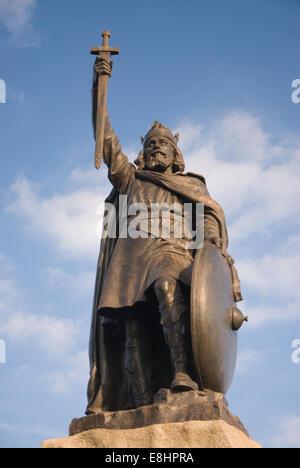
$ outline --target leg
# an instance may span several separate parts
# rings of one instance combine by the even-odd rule
[[[172,389],[177,391],[198,390],[198,385],[189,377],[188,372],[185,327],[185,322],[186,306],[184,297],[181,290],[180,283],[173,279],[162,278],[156,281],[155,286],[155,291],[159,304],[159,309],[161,317],[161,322],[167,343],[169,347],[175,375],[172,385]]]
[[[152,368],[149,349],[142,324],[137,320],[128,320],[125,322],[126,338],[126,360],[125,365],[128,383],[132,393],[134,404],[136,408],[145,405],[153,404],[152,375]]]

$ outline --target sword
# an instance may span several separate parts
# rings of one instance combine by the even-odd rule
[[[99,76],[98,84],[97,111],[96,136],[96,142],[95,155],[94,160],[96,169],[99,169],[102,163],[103,155],[104,134],[105,124],[105,114],[107,99],[107,92],[109,75],[105,74]],[[109,62],[111,55],[119,55],[119,49],[117,48],[109,47],[109,39],[111,35],[109,31],[103,31],[102,34],[103,40],[102,47],[96,47],[91,49],[91,55],[97,55],[101,59],[105,60]]]

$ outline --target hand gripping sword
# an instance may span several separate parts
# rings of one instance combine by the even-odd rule
[[[95,165],[96,169],[99,169],[102,163],[103,155],[104,134],[105,124],[105,114],[107,99],[107,92],[109,75],[105,74],[99,76],[98,85],[97,110],[96,136]],[[111,55],[119,55],[119,49],[117,48],[109,47],[109,39],[111,35],[109,31],[103,31],[102,34],[103,40],[102,47],[96,47],[91,49],[91,55],[97,55],[101,59],[105,60],[109,62]]]

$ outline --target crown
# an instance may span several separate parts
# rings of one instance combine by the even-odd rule
[[[162,135],[170,140],[171,140],[176,146],[179,140],[179,132],[174,135],[173,135],[169,128],[165,127],[164,125],[157,121],[155,121],[152,126],[152,127],[149,131],[145,136],[146,137],[141,137],[142,144],[146,143],[147,140],[153,136]]]

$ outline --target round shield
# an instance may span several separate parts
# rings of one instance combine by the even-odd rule
[[[237,333],[234,329],[233,322],[233,312],[235,308],[233,293],[231,271],[228,262],[217,247],[211,244],[205,244],[196,254],[193,270],[191,293],[191,331],[194,360],[199,386],[205,389],[226,394],[231,384],[236,366],[237,352]]]

